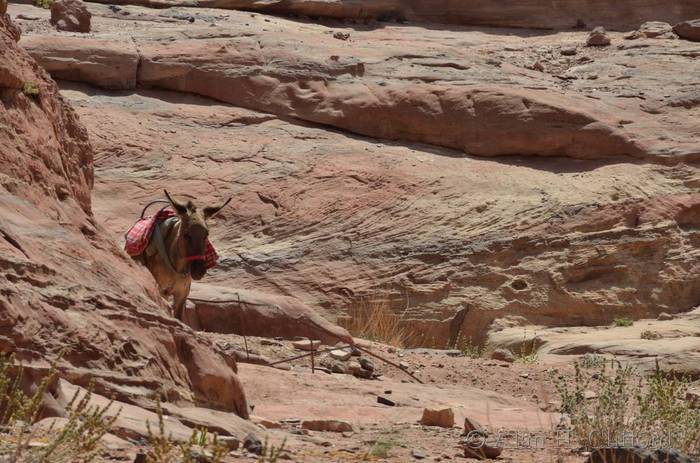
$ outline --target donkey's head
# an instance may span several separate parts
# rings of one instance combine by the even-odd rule
[[[184,203],[178,201],[171,197],[167,190],[164,190],[166,196],[179,217],[181,222],[179,242],[181,253],[183,258],[187,259],[190,265],[190,274],[194,280],[200,280],[205,274],[207,269],[204,257],[206,250],[206,242],[209,232],[206,220],[213,216],[231,201],[231,197],[220,206],[199,208],[191,201]]]

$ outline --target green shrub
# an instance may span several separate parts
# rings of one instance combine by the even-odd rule
[[[31,81],[27,81],[23,83],[23,88],[22,90],[25,95],[29,97],[35,98],[36,97],[40,94],[40,90],[36,83]]]
[[[618,318],[615,318],[613,322],[615,326],[622,327],[628,327],[633,325],[635,323],[630,318],[626,317],[622,317]]]
[[[486,349],[486,346],[473,343],[472,338],[464,339],[462,338],[461,333],[457,340],[455,347],[463,353],[465,357],[475,359],[484,357]]]
[[[52,5],[54,0],[35,0],[35,6],[45,9],[50,9],[51,5]]]

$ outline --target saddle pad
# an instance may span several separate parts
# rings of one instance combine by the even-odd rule
[[[129,256],[140,256],[148,246],[150,242],[152,234],[156,224],[172,217],[177,217],[177,214],[171,209],[166,207],[160,210],[154,215],[139,219],[125,234],[125,240],[124,249]],[[205,245],[205,264],[207,269],[216,266],[219,257],[212,243],[207,239]]]

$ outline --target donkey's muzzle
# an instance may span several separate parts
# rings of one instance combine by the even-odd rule
[[[206,268],[204,260],[196,260],[191,262],[190,267],[190,273],[191,277],[195,280],[199,280],[203,278],[206,273]]]

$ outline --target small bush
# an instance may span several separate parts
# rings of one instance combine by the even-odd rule
[[[45,9],[50,9],[51,5],[53,4],[53,0],[35,0],[35,6]]]
[[[597,447],[606,447],[623,442],[625,447],[635,444],[650,448],[675,448],[685,453],[692,454],[700,451],[700,410],[695,410],[685,398],[689,383],[687,379],[674,376],[668,377],[658,371],[651,377],[641,379],[634,368],[612,362],[609,372],[605,365],[593,374],[584,375],[579,364],[575,363],[574,385],[570,387],[562,380],[553,378],[562,403],[560,412],[570,416],[572,440],[588,451]],[[634,442],[628,442],[629,436],[633,436]],[[593,395],[585,393],[592,390]]]
[[[365,457],[365,460],[367,456],[384,459],[390,457],[390,452],[394,444],[390,441],[381,440],[377,440],[372,446]]]
[[[108,433],[119,413],[110,418],[105,413],[113,405],[112,401],[103,408],[89,406],[92,386],[80,399],[78,390],[66,408],[68,418],[62,429],[54,429],[53,425],[46,431],[36,431],[32,426],[37,420],[42,408],[43,397],[51,383],[57,379],[57,373],[55,367],[48,372],[31,396],[25,395],[20,386],[23,374],[23,367],[15,365],[14,357],[0,356],[0,424],[4,425],[0,437],[0,460],[4,463],[88,463],[96,461],[102,450],[100,443],[103,436]],[[32,442],[39,442],[46,445],[32,446]]]
[[[527,339],[527,330],[523,330],[523,340],[517,352],[513,352],[516,362],[519,362],[527,364],[531,364],[536,363],[539,359],[536,342],[537,333],[534,333],[534,337],[529,341]]]
[[[643,330],[641,334],[641,339],[650,340],[657,340],[662,338],[661,334],[657,332],[649,330]]]
[[[473,343],[471,337],[467,339],[462,339],[461,334],[456,343],[456,348],[463,352],[465,357],[475,359],[484,357],[486,352],[486,346]]]
[[[286,439],[282,441],[281,446],[277,447],[269,445],[267,436],[264,443],[262,452],[258,458],[258,462],[263,463],[276,463],[285,449]]]
[[[180,444],[173,443],[172,436],[165,434],[165,426],[162,408],[159,399],[156,403],[156,410],[158,417],[158,434],[153,433],[150,422],[146,421],[149,447],[146,457],[146,463],[195,463],[201,460],[198,455],[206,455],[206,461],[210,463],[220,463],[226,452],[226,448],[218,441],[218,437],[215,433],[210,440],[205,429],[194,430],[188,442]]]
[[[579,363],[580,367],[585,369],[598,368],[603,367],[606,361],[605,358],[599,355],[588,353],[586,353],[581,359]]]
[[[613,322],[615,326],[622,327],[626,327],[633,326],[634,322],[630,318],[626,317],[622,317],[618,318],[615,318]]]
[[[40,89],[39,88],[35,82],[27,81],[23,83],[23,88],[22,90],[25,95],[29,97],[33,98],[37,97],[40,93]]]

